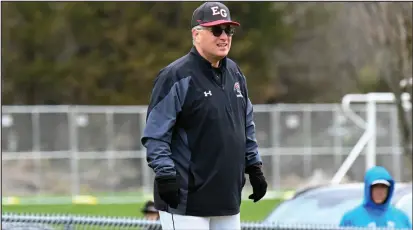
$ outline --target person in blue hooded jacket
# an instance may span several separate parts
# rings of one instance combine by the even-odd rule
[[[407,229],[411,229],[412,225],[407,215],[402,211],[392,206],[391,201],[393,195],[395,182],[388,171],[383,167],[377,166],[368,170],[365,175],[364,200],[362,204],[347,212],[343,217],[340,224],[341,227],[373,227],[386,228]]]

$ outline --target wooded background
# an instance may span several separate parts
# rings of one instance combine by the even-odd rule
[[[2,68],[3,104],[76,104],[99,105],[144,105],[148,103],[153,81],[160,69],[189,51],[192,45],[191,40],[190,22],[193,10],[202,3],[198,2],[2,2]],[[344,94],[375,91],[392,91],[400,94],[399,82],[412,74],[412,2],[324,3],[253,2],[224,2],[230,9],[233,18],[243,24],[234,37],[230,57],[238,63],[247,78],[252,101],[256,104],[282,102],[287,103],[338,102]]]
[[[190,22],[193,12],[202,2],[1,2],[2,66],[2,104],[9,105],[147,105],[156,75],[166,65],[189,52],[192,45]],[[250,98],[254,104],[277,103],[338,103],[347,93],[393,92],[397,99],[400,141],[405,158],[399,167],[411,176],[412,148],[412,117],[405,112],[400,99],[402,92],[412,90],[411,86],[400,87],[400,81],[412,78],[412,2],[353,2],[349,3],[329,2],[223,2],[230,8],[232,18],[242,24],[234,36],[230,57],[238,63],[247,78]],[[37,157],[37,149],[66,150],[65,144],[75,146],[69,137],[72,130],[66,121],[55,114],[43,116],[39,135],[33,135],[33,124],[29,115],[12,127],[1,127],[7,138],[2,138],[3,146],[16,146],[3,151],[15,151],[20,146],[35,146],[34,142],[38,138],[38,147],[29,147]],[[140,118],[132,114],[133,118],[120,118],[116,126],[128,131],[115,133],[112,141],[108,141],[104,130],[111,130],[104,118],[90,117],[91,125],[79,129],[79,138],[87,149],[102,151],[108,146],[128,146],[135,151],[141,127],[132,122]],[[69,163],[54,163],[56,170],[48,166],[51,161],[42,165],[36,160],[22,167],[5,160],[9,172],[9,189],[19,188],[20,180],[40,190],[42,184],[53,185],[57,183],[45,183],[40,178],[38,185],[32,176],[47,172],[60,183],[65,176],[83,175],[82,170],[64,171]],[[134,187],[139,179],[131,178],[129,169],[136,171],[139,160],[123,159],[116,164],[121,173],[105,163],[85,163],[80,168],[91,170],[88,184],[106,182],[95,177],[100,170],[108,172],[102,176]],[[288,134],[281,130],[279,136],[292,143],[305,138],[304,131],[297,130]],[[325,139],[328,129],[324,130],[315,123],[310,126],[311,138]],[[299,172],[296,157],[287,161],[281,161],[283,166]],[[346,143],[355,136],[350,132],[344,136],[335,136],[340,143]],[[302,168],[311,168],[312,162],[322,165],[323,154]],[[36,164],[38,174],[26,170]],[[275,140],[269,132],[267,140]],[[285,181],[292,182],[291,177],[284,177]],[[337,130],[342,126],[327,126]],[[271,129],[286,130],[281,127],[271,127]],[[63,187],[70,190],[66,183]]]

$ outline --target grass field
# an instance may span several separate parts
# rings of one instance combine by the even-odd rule
[[[98,216],[114,216],[137,217],[143,217],[140,211],[144,203],[140,203],[128,204],[108,204],[86,205],[69,204],[65,205],[2,205],[2,212],[23,213],[36,213],[59,214],[87,215]],[[242,221],[262,221],[270,212],[273,209],[282,201],[278,199],[265,199],[267,200],[262,200],[257,203],[253,203],[252,201],[243,201],[241,207],[241,217]]]

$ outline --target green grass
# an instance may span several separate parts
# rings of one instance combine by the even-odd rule
[[[109,204],[87,205],[74,205],[70,204],[64,205],[2,205],[2,212],[23,213],[33,213],[64,214],[81,215],[104,216],[114,216],[137,217],[143,217],[140,211],[143,206],[143,203],[136,203],[134,204]],[[242,221],[259,221],[264,219],[269,213],[273,209],[281,202],[277,199],[273,199],[271,200],[262,200],[256,203],[249,201],[243,201],[241,207],[241,217]]]
[[[254,203],[251,201],[243,201],[241,207],[241,220],[244,221],[260,221],[264,220],[267,216],[277,205],[283,201],[279,199],[268,199],[266,200],[262,200],[256,203]]]

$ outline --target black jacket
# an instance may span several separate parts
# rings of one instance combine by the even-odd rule
[[[234,215],[240,212],[241,192],[245,182],[244,170],[246,166],[262,162],[258,153],[258,147],[255,135],[255,126],[253,120],[253,109],[247,93],[246,80],[236,63],[228,58],[222,59],[219,70],[214,70],[210,63],[200,56],[196,49],[192,48],[190,52],[161,70],[155,81],[147,114],[147,122],[142,139],[142,143],[147,149],[147,161],[158,177],[176,175],[180,185],[180,203],[177,209],[170,208],[159,198],[155,185],[154,191],[155,205],[158,210],[184,215],[201,216],[213,216]],[[221,72],[221,81],[216,79],[216,72]]]

